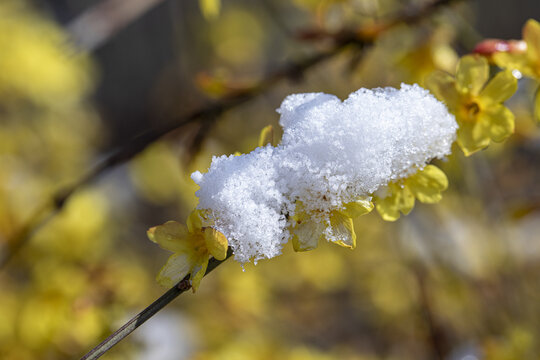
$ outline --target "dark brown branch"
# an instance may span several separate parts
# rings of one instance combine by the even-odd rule
[[[107,352],[111,348],[130,334],[136,329],[167,305],[180,295],[191,288],[191,284],[189,279],[190,275],[189,274],[172,288],[138,314],[131,319],[124,325],[112,334],[106,339],[81,358],[81,360],[90,360],[97,359]],[[232,255],[232,250],[230,247],[228,250],[226,259],[220,261],[213,258],[209,261],[208,267],[205,276],[226,260]]]

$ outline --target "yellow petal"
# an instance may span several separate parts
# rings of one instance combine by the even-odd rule
[[[259,138],[258,147],[264,146],[268,144],[273,144],[273,129],[272,125],[268,125],[262,129]]]
[[[205,243],[208,250],[211,255],[218,260],[223,260],[226,258],[228,246],[228,241],[224,234],[210,227],[205,227],[203,231]]]
[[[299,222],[292,230],[293,233],[292,242],[294,250],[298,252],[301,251],[309,251],[317,248],[319,240],[323,229],[323,225],[308,219],[302,219],[304,220],[299,220]]]
[[[502,53],[495,53],[492,58],[495,64],[500,67],[506,69],[514,70],[515,69],[520,71],[524,76],[535,77],[535,72],[530,63],[527,57],[527,54],[519,53],[513,54],[515,53],[500,52]]]
[[[526,23],[523,30],[523,39],[527,44],[527,53],[530,60],[540,65],[540,23],[533,19],[529,19]]]
[[[388,221],[395,221],[400,218],[400,213],[398,208],[396,205],[394,196],[389,196],[384,198],[377,198],[375,204],[377,212],[379,213],[383,220]]]
[[[536,91],[534,107],[534,117],[536,120],[536,121],[540,123],[540,86]]]
[[[461,58],[458,64],[456,75],[456,83],[458,91],[463,94],[467,94],[478,95],[480,91],[488,79],[489,77],[489,68],[487,60],[484,57],[472,55],[468,55]]]
[[[147,231],[147,235],[150,240],[158,244],[162,248],[174,252],[189,252],[192,246],[190,235],[186,226],[175,221],[169,221],[164,224],[151,228]]]
[[[397,194],[396,199],[397,197],[397,202],[400,210],[404,215],[408,215],[413,208],[415,203],[415,199],[413,194],[409,187],[405,185],[406,186],[400,187],[400,191]]]
[[[190,272],[195,263],[193,257],[187,255],[187,254],[182,253],[180,254],[175,254],[171,255],[164,266],[163,266],[158,275],[157,278],[158,283],[164,286],[171,287],[178,283],[181,280]]]
[[[491,139],[497,142],[500,142],[504,140],[514,132],[514,114],[507,108],[500,104],[486,109],[478,116],[482,126],[486,128],[486,131]]]
[[[460,147],[466,156],[469,156],[478,151],[488,146],[490,142],[489,135],[486,130],[479,122],[475,121],[474,122],[468,121],[463,121],[459,123],[459,127],[457,133],[457,142]]]
[[[194,209],[190,214],[187,220],[187,226],[189,231],[193,234],[200,232],[202,227],[202,211],[198,209]]]
[[[330,221],[334,235],[339,239],[336,243],[341,246],[353,249],[356,247],[356,235],[354,230],[353,221],[352,219],[341,212],[337,211],[332,212],[330,217]]]
[[[341,210],[342,213],[351,218],[355,218],[363,215],[368,213],[373,210],[374,204],[369,200],[364,198],[360,198],[355,201],[345,204],[345,209]]]
[[[459,95],[456,89],[456,85],[455,78],[449,74],[441,71],[435,71],[427,77],[425,82],[426,86],[435,96],[437,98],[442,101],[451,109],[457,109],[459,102]]]
[[[209,257],[207,255],[202,257],[201,257],[194,266],[191,272],[190,281],[191,279],[193,293],[194,292],[200,287],[200,283],[206,273],[209,261]]]
[[[400,216],[400,212],[406,215],[411,211],[414,206],[415,200],[414,196],[408,186],[401,186],[397,184],[389,184],[388,189],[389,194],[384,198],[376,198],[376,208],[384,221],[396,221]]]
[[[416,198],[423,203],[436,203],[442,198],[441,191],[444,191],[448,186],[448,179],[442,170],[433,165],[427,165],[425,168],[414,175],[407,180],[407,184]]]
[[[505,101],[513,95],[517,89],[517,80],[512,74],[510,70],[506,70],[498,73],[493,78],[481,92],[480,95],[479,100],[488,107],[492,104],[500,103]]]

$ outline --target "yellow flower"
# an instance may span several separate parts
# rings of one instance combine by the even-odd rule
[[[205,221],[203,212],[199,210],[194,210],[190,215],[187,221],[187,227],[175,221],[169,221],[162,225],[151,228],[147,233],[150,240],[158,244],[164,249],[174,252],[163,267],[158,275],[157,279],[160,284],[170,287],[174,285],[184,278],[187,274],[191,274],[190,279],[192,283],[193,292],[198,288],[201,281],[206,272],[210,256],[212,256],[218,260],[223,260],[227,257],[228,241],[222,233],[208,226],[203,226]]]
[[[1,0],[0,6],[0,97],[4,105],[20,99],[31,100],[37,104],[57,108],[66,104],[77,104],[92,88],[91,69],[89,58],[75,50],[68,40],[68,35],[62,31],[62,28],[50,21],[45,19],[25,1],[19,1]]]
[[[526,76],[533,78],[540,81],[540,23],[530,18],[523,27],[522,36],[526,44],[526,48],[525,51],[520,51],[498,52],[493,55],[493,60],[498,67],[512,69],[516,69]]]
[[[523,74],[540,82],[540,23],[530,18],[523,27],[522,36],[526,46],[526,50],[521,52],[520,51],[500,52],[494,54],[493,57],[495,64],[502,68],[513,69],[519,70]],[[534,114],[536,119],[540,122],[540,89],[536,91],[535,102],[535,110]]]
[[[206,20],[215,20],[219,15],[221,7],[221,0],[199,0],[199,4],[201,11],[203,15]]]
[[[424,169],[405,179],[390,183],[382,194],[376,195],[375,198],[376,209],[384,220],[389,221],[396,221],[400,216],[400,212],[406,215],[411,211],[415,203],[415,198],[424,203],[436,203],[442,199],[441,192],[445,190],[448,186],[448,181],[446,176],[443,171],[433,165],[427,165]]]
[[[356,245],[356,236],[353,225],[353,218],[369,213],[373,209],[373,205],[371,201],[366,199],[359,199],[356,201],[345,204],[343,208],[334,210],[330,214],[330,224],[333,235],[340,240],[332,241],[341,246],[354,249]],[[292,242],[295,251],[307,251],[315,249],[318,245],[319,239],[325,238],[323,232],[328,224],[323,221],[317,221],[317,217],[313,214],[305,211],[302,203],[298,203],[296,209],[295,215],[293,215]]]
[[[426,81],[427,87],[434,93],[436,97],[445,102],[451,112],[455,115],[459,128],[457,132],[457,142],[467,157],[468,156],[488,146],[491,140],[501,142],[514,132],[514,114],[501,103],[511,97],[517,88],[517,81],[509,70],[499,72],[491,81],[487,82],[489,78],[489,67],[486,58],[470,55],[461,58],[458,64],[455,77],[441,71],[437,71],[431,74]]]

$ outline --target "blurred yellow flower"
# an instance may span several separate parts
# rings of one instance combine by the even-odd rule
[[[199,6],[203,15],[206,20],[212,20],[216,19],[219,15],[221,8],[221,1],[219,0],[199,0]]]
[[[493,60],[500,68],[515,69],[519,71],[524,75],[534,79],[538,82],[540,82],[540,23],[533,19],[529,19],[523,28],[522,35],[524,41],[526,45],[526,50],[522,52],[520,51],[498,52],[493,55]],[[537,89],[535,99],[535,109],[534,113],[536,121],[540,121],[540,91]]]
[[[532,19],[529,19],[523,28],[522,35],[526,45],[526,51],[519,51],[497,52],[493,55],[493,60],[497,66],[502,68],[515,69],[519,70],[524,75],[540,81],[540,23]]]
[[[334,242],[338,245],[349,248],[354,249],[356,245],[356,236],[353,224],[353,218],[369,213],[373,209],[373,205],[371,201],[366,199],[359,199],[355,201],[345,204],[343,208],[334,210],[330,214],[330,226],[335,237],[340,240]],[[308,251],[317,248],[319,239],[326,237],[323,233],[328,224],[314,216],[312,213],[305,211],[302,203],[297,203],[296,212],[292,217],[293,221],[292,236],[292,243],[295,251]]]
[[[434,93],[436,97],[445,102],[449,109],[455,116],[459,126],[457,133],[457,142],[467,157],[488,146],[491,140],[498,142],[505,140],[514,130],[514,114],[501,103],[513,95],[517,88],[517,80],[509,70],[501,71],[489,82],[489,67],[486,59],[479,56],[468,55],[461,58],[457,66],[456,77],[441,71],[436,71],[427,78],[426,84],[430,91]]]
[[[218,260],[223,260],[227,257],[228,242],[224,235],[220,232],[206,225],[203,212],[200,210],[194,210],[187,219],[187,227],[175,221],[169,221],[162,225],[150,228],[147,233],[150,240],[158,244],[164,249],[174,252],[163,267],[158,275],[157,279],[159,283],[165,286],[173,286],[181,280],[188,274],[191,274],[190,278],[194,292],[199,286],[202,279],[206,272],[210,256],[212,256]]]
[[[400,216],[400,212],[406,215],[411,211],[414,206],[416,198],[423,203],[436,203],[442,199],[441,192],[445,190],[448,186],[448,180],[444,172],[434,165],[427,165],[424,169],[407,178],[388,184],[387,188],[378,192],[375,197],[376,209],[384,220],[389,221],[396,221]]]
[[[76,103],[92,89],[91,65],[88,58],[83,54],[77,51],[69,42],[68,35],[64,33],[60,27],[51,21],[44,18],[23,1],[15,0],[2,0],[0,5],[0,95],[3,103],[25,97],[39,104],[56,107],[60,104],[71,104]]]

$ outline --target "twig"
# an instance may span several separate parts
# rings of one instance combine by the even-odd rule
[[[176,285],[170,289],[159,298],[130,320],[106,339],[81,358],[81,360],[91,360],[99,358],[115,345],[126,337],[145,322],[171,302],[177,297],[191,288],[189,274]],[[226,260],[232,255],[232,249],[229,248],[225,259],[220,261],[213,258],[209,261],[208,267],[205,276]]]

